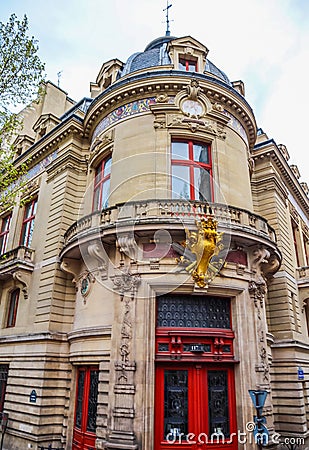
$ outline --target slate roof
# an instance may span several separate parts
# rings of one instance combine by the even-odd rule
[[[122,70],[119,74],[118,79],[130,73],[140,70],[152,67],[172,64],[167,51],[167,46],[169,41],[176,38],[172,36],[165,36],[156,39],[153,41],[146,47],[144,52],[135,53],[129,57]],[[222,80],[227,84],[231,86],[231,83],[226,74],[218,68],[210,61],[207,58],[205,68],[206,72]]]

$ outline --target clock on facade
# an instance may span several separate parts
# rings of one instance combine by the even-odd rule
[[[196,118],[200,117],[203,113],[204,109],[202,104],[199,101],[187,99],[182,102],[181,107],[181,111],[182,109],[183,113],[191,117],[195,117]]]

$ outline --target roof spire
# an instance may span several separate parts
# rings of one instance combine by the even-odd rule
[[[169,21],[170,23],[169,18],[169,9],[172,5],[173,4],[169,4],[169,0],[167,0],[167,7],[162,11],[166,11],[166,31],[165,35],[168,36],[170,36]]]

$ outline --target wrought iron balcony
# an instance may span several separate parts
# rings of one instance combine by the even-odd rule
[[[121,232],[132,231],[132,227],[136,230],[145,228],[150,229],[164,227],[168,224],[169,229],[189,227],[193,225],[195,220],[199,220],[204,217],[211,216],[217,220],[220,231],[222,231],[245,238],[250,235],[254,240],[264,240],[274,245],[276,241],[276,237],[274,231],[264,218],[246,210],[227,205],[216,203],[205,203],[192,201],[170,200],[147,200],[141,201],[129,202],[98,211],[84,217],[75,222],[66,232],[64,238],[64,247],[75,245],[77,240],[86,240],[93,235],[100,233],[101,236],[106,236],[116,232]]]

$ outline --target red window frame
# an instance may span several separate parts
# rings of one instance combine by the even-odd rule
[[[107,198],[104,205],[102,204],[104,200],[103,195],[104,188],[110,181],[112,156],[109,156],[102,160],[102,161],[97,168],[95,174],[94,188],[93,203],[93,211],[104,209],[108,206],[109,187],[108,189]]]
[[[25,205],[24,217],[23,220],[21,232],[20,243],[21,246],[29,247],[31,244],[32,239],[34,222],[36,213],[37,205],[37,198],[35,198]]]
[[[174,143],[184,143],[188,145],[188,159],[176,159],[172,157],[171,162],[171,166],[182,166],[189,167],[189,174],[190,196],[190,200],[200,200],[195,198],[195,181],[194,168],[200,168],[205,169],[209,173],[210,181],[210,196],[211,198],[207,200],[213,202],[214,196],[213,190],[212,171],[212,158],[210,145],[200,142],[192,140],[184,140],[174,139],[171,144],[172,148]],[[198,146],[202,146],[207,148],[208,156],[208,163],[204,163],[194,160],[194,145]],[[172,195],[173,194],[173,190],[171,186]],[[173,179],[173,173],[172,176]]]
[[[197,72],[197,59],[189,59],[185,57],[179,57],[179,69],[191,72]],[[194,68],[194,70],[191,69]]]
[[[19,300],[20,290],[21,289],[14,289],[10,294],[8,306],[7,321],[6,327],[9,328],[15,327]]]
[[[0,235],[0,254],[2,254],[6,252],[8,240],[8,237],[10,226],[12,216],[11,212],[10,214],[3,218],[2,219]]]

